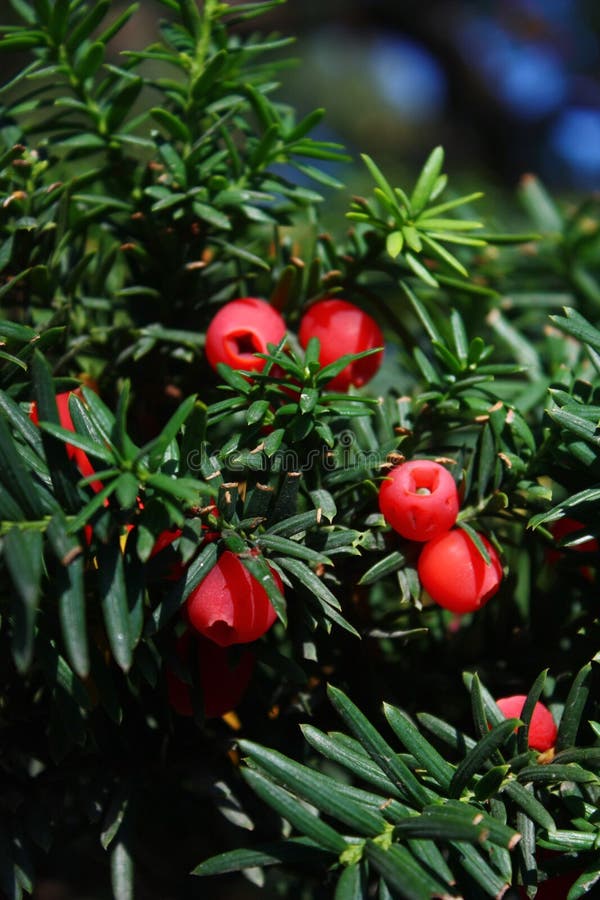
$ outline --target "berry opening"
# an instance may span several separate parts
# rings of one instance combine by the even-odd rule
[[[203,632],[205,637],[222,646],[227,646],[235,641],[237,636],[236,629],[223,620],[216,620],[210,625],[206,626]]]
[[[253,356],[257,352],[262,352],[263,348],[258,338],[253,332],[248,331],[244,331],[236,334],[230,335],[225,339],[226,346],[229,352],[238,357]]]
[[[429,467],[414,467],[409,474],[409,483],[408,488],[410,492],[419,495],[429,495],[433,493],[438,489],[440,481],[439,470]]]

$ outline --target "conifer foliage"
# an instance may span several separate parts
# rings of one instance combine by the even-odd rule
[[[301,118],[277,96],[288,38],[260,31],[260,18],[284,1],[160,0],[164,15],[148,48],[122,49],[141,9],[106,0],[9,0],[18,22],[0,28],[0,59],[16,53],[22,65],[0,91],[0,719],[0,895],[16,900],[33,892],[41,873],[104,853],[114,898],[203,896],[209,876],[215,892],[239,871],[274,896],[367,900],[528,896],[568,881],[568,900],[588,894],[600,878],[600,714],[597,697],[600,464],[600,286],[597,196],[562,209],[533,175],[523,178],[515,204],[529,220],[517,233],[486,227],[482,193],[459,196],[448,186],[441,146],[431,151],[411,190],[394,186],[370,155],[362,158],[373,187],[371,197],[348,197],[348,218],[330,235],[319,224],[323,195],[343,188],[345,148],[319,137],[320,108]],[[437,481],[408,489],[397,511],[390,483],[414,460],[442,476],[453,505],[441,528],[402,523],[419,508],[435,518]],[[348,334],[341,318],[330,335],[321,311],[333,305],[370,330]],[[542,702],[549,709],[552,746],[539,750],[532,718]],[[506,718],[493,698],[521,699],[519,718]],[[235,312],[249,297],[254,316],[237,327]]]

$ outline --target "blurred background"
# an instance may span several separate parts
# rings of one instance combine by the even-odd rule
[[[281,73],[280,99],[296,106],[300,114],[322,106],[328,111],[318,136],[343,142],[356,159],[361,151],[374,156],[390,176],[407,174],[410,181],[432,147],[441,142],[447,150],[447,166],[455,184],[458,172],[468,178],[469,190],[480,179],[491,188],[512,188],[524,172],[534,171],[556,192],[594,190],[600,181],[600,3],[596,0],[290,0],[248,26],[295,36],[296,65]],[[166,9],[155,0],[144,0],[138,13],[118,38],[123,48],[142,47],[156,39],[156,23]],[[4,81],[23,60],[7,54],[0,62],[0,80]],[[2,0],[0,21],[16,22],[9,0]],[[127,0],[114,0],[114,16],[130,4]],[[351,171],[336,172],[353,190]]]
[[[298,36],[296,51],[302,63],[286,75],[284,94],[303,111],[317,105],[327,107],[326,121],[331,134],[349,145],[351,152],[363,151],[372,154],[385,165],[408,165],[413,172],[435,143],[446,146],[449,170],[469,170],[472,181],[474,170],[488,183],[511,189],[524,172],[535,171],[556,191],[595,190],[600,180],[600,4],[595,0],[347,0],[291,0],[271,15],[273,27]]]

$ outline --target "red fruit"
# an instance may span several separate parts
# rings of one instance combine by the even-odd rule
[[[175,540],[181,536],[182,532],[181,528],[174,528],[176,529],[166,530],[160,533],[156,539],[149,558],[152,558],[172,544]]]
[[[238,706],[250,682],[256,657],[250,650],[244,650],[235,665],[231,665],[227,649],[218,646],[211,641],[198,637],[197,642],[199,679],[203,697],[204,713],[207,718],[220,717]],[[179,678],[173,671],[167,669],[166,674],[169,701],[174,710],[182,716],[193,716],[193,706],[190,686]],[[188,657],[191,635],[186,632],[177,642],[176,653],[182,659]]]
[[[251,576],[238,557],[230,551],[225,551],[219,558],[216,564],[189,596],[186,603],[187,613],[190,624],[200,633],[222,647],[240,643],[248,643],[258,639],[272,626],[276,618],[276,614],[265,590],[259,582]],[[279,590],[283,594],[283,585],[277,573],[271,570]]]
[[[530,723],[528,735],[528,746],[533,749],[541,751],[546,751],[555,744],[557,735],[557,727],[550,711],[540,702],[536,702]],[[506,718],[520,718],[523,707],[526,699],[526,695],[514,695],[496,700],[497,705]]]
[[[418,561],[418,574],[423,587],[434,601],[443,607],[456,613],[463,614],[480,609],[497,591],[502,579],[502,567],[496,550],[483,535],[479,536],[490,557],[490,564],[486,563],[473,541],[465,531],[458,529],[453,529],[435,537],[424,546]]]
[[[78,387],[76,390],[72,391],[63,392],[56,395],[55,399],[58,411],[60,424],[64,429],[75,432],[75,427],[73,423],[69,409],[69,399],[72,394],[81,397],[81,391]],[[66,448],[67,456],[74,461],[82,476],[87,477],[94,474],[95,470],[85,452],[66,443]],[[29,415],[31,420],[35,425],[39,425],[39,417],[36,401],[32,403]],[[101,482],[97,480],[90,483],[90,487],[96,492],[99,492],[103,486]]]
[[[544,881],[539,884],[535,896],[535,900],[565,900],[568,894],[570,889],[582,872],[581,870],[576,870],[578,871],[565,873],[552,877]],[[524,900],[528,900],[528,896],[524,887],[519,886],[519,894]]]
[[[574,540],[577,536],[577,532],[586,533],[587,528],[584,524],[577,520],[569,517],[565,517],[550,525],[550,531],[557,542],[568,535],[573,535]],[[594,537],[567,548],[550,549],[547,554],[548,563],[553,563],[557,561],[563,552],[572,550],[582,552],[598,552],[599,548],[598,542]]]
[[[225,363],[233,368],[248,371],[262,371],[266,362],[254,354],[268,352],[267,344],[278,344],[286,333],[286,325],[280,314],[264,300],[248,297],[231,301],[222,307],[212,319],[206,332],[205,350],[210,366],[216,370],[217,363]]]
[[[319,338],[320,346],[319,359],[322,367],[334,362],[344,355],[357,353],[383,346],[384,341],[382,333],[376,321],[360,308],[342,299],[326,299],[316,303],[309,308],[301,320],[298,337],[301,345],[305,348],[312,337]],[[383,351],[349,364],[327,384],[331,390],[346,391],[350,385],[361,386],[365,384],[375,375],[383,360]]]
[[[379,507],[385,519],[401,536],[414,541],[427,541],[440,534],[449,530],[455,523],[459,509],[458,492],[454,480],[448,471],[438,463],[427,460],[414,460],[394,467],[382,482],[379,493]]]

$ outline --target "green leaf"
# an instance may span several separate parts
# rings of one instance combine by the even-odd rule
[[[140,2],[135,2],[128,7],[113,20],[107,29],[101,33],[97,40],[99,40],[106,44],[111,40],[113,36],[117,34],[137,11],[140,7]]]
[[[72,431],[54,423],[40,420],[39,425],[41,430],[59,439],[64,443],[81,450],[95,458],[101,460],[105,465],[112,466],[115,462],[115,456],[106,447],[87,437]]]
[[[337,508],[334,498],[330,492],[322,488],[310,491],[310,496],[316,510],[330,522],[333,522],[337,514]]]
[[[564,317],[556,316],[549,316],[553,323],[562,331],[574,337],[598,351],[600,351],[600,331],[587,321],[577,310],[567,307],[564,311]]]
[[[511,767],[509,764],[495,765],[485,773],[476,783],[474,787],[474,796],[477,801],[484,802],[493,797],[498,793],[510,772]]]
[[[427,221],[431,218],[439,217],[440,213],[446,212],[459,206],[468,204],[476,200],[480,199],[484,196],[482,192],[475,192],[471,194],[453,199],[429,208],[421,213],[419,217],[419,225],[422,227],[427,227]]]
[[[467,270],[457,258],[447,250],[429,234],[422,233],[421,236],[423,243],[431,252],[460,274],[467,278],[469,274]]]
[[[319,846],[307,838],[301,837],[297,838],[293,837],[277,843],[264,844],[259,848],[253,850],[239,849],[222,853],[205,861],[192,870],[191,874],[199,876],[209,876],[229,873],[251,868],[276,865],[301,865],[305,863],[326,863],[330,861],[330,851],[325,851]]]
[[[371,158],[365,154],[361,154],[361,158],[367,167],[374,181],[393,206],[398,207],[396,196],[394,190],[378,167]]]
[[[341,606],[340,602],[319,577],[299,559],[285,557],[279,560],[279,564],[287,571],[291,574],[294,579],[307,589],[310,594],[327,607],[332,607],[341,611]]]
[[[519,194],[521,201],[537,227],[544,233],[561,233],[563,229],[563,222],[560,214],[554,202],[539,179],[528,173],[521,179]]]
[[[133,859],[129,849],[125,842],[118,840],[114,843],[110,858],[111,882],[114,900],[134,900],[134,868]]]
[[[370,585],[402,568],[406,563],[406,557],[398,551],[394,551],[373,565],[362,575],[358,582],[361,585]]]
[[[423,303],[417,297],[408,284],[401,280],[400,285],[410,302],[413,308],[431,341],[444,346],[443,337],[435,325]]]
[[[334,707],[349,728],[374,761],[389,778],[397,785],[405,790],[413,803],[419,807],[427,804],[436,794],[424,787],[410,770],[363,714],[342,691],[328,684],[328,695]]]
[[[26,672],[32,662],[33,652],[35,619],[40,591],[43,566],[43,538],[41,533],[32,531],[24,531],[14,526],[4,537],[4,558],[18,597],[14,603],[14,628],[12,636],[12,651],[16,666],[21,673]]]
[[[493,727],[491,731],[477,742],[476,746],[469,751],[457,768],[453,776],[449,789],[449,796],[453,798],[459,798],[463,791],[471,781],[473,777],[484,765],[494,753],[508,738],[520,723],[520,719],[508,719]]]
[[[458,852],[460,864],[483,890],[489,897],[502,897],[506,891],[508,884],[488,863],[480,851],[472,845],[465,842],[453,842],[453,848]]]
[[[117,835],[120,830],[128,810],[131,794],[130,784],[124,782],[118,782],[114,790],[104,817],[103,825],[100,840],[103,849],[107,850]]]
[[[384,348],[375,348],[355,354],[346,354],[341,356],[334,362],[330,363],[322,368],[318,374],[318,382],[323,385],[332,379],[337,375],[351,362],[377,354],[381,353]]]
[[[579,670],[573,682],[566,700],[558,731],[555,749],[557,753],[575,745],[582,715],[586,705],[589,693],[589,686],[588,682],[591,674],[591,664],[587,663]]]
[[[454,750],[464,755],[476,746],[476,741],[469,737],[439,718],[427,713],[418,713],[417,717],[420,723],[424,725],[435,737],[447,744]]]
[[[421,866],[407,848],[397,844],[393,844],[387,848],[374,841],[368,841],[365,846],[365,855],[372,865],[381,875],[392,890],[397,891],[399,895],[407,900],[429,900],[434,896],[444,896],[448,894],[449,888]]]
[[[159,107],[152,107],[149,112],[153,119],[168,132],[169,135],[173,140],[180,141],[185,144],[190,143],[192,138],[191,134],[188,128],[182,120],[166,109]]]
[[[404,245],[404,235],[402,231],[391,231],[386,238],[386,249],[389,255],[394,259],[401,253]]]
[[[407,749],[417,760],[420,765],[427,773],[433,777],[444,791],[449,788],[455,770],[453,766],[445,760],[423,736],[405,713],[401,710],[384,702],[383,708],[385,716],[391,728]]]
[[[56,44],[60,44],[64,37],[69,15],[69,8],[70,4],[69,0],[54,0],[50,17],[48,30]]]
[[[343,852],[346,848],[346,842],[340,834],[311,812],[291,794],[259,773],[248,768],[242,768],[242,774],[244,779],[260,798],[291,824],[295,828],[321,848],[337,855]]]
[[[221,49],[205,63],[204,67],[200,75],[192,81],[191,90],[192,97],[195,102],[201,101],[204,95],[207,94],[215,82],[221,75],[229,61],[229,55],[225,49]]]
[[[444,804],[435,804],[424,810],[423,818],[430,818],[439,823],[440,829],[445,821],[458,824],[460,820],[479,826],[485,833],[485,837],[489,842],[506,849],[512,849],[519,841],[519,833],[494,816],[477,806],[460,801],[449,800]],[[476,840],[480,843],[483,839],[481,833]]]
[[[482,684],[477,673],[469,673],[467,677],[463,676],[471,695],[471,709],[477,735],[481,738],[488,734],[491,725],[499,725],[505,718]],[[496,752],[495,757],[496,764],[502,765],[504,762]]]
[[[196,505],[199,500],[201,492],[204,486],[202,482],[192,478],[174,477],[158,472],[149,476],[146,481],[146,487],[152,487],[158,494],[167,495],[174,498],[179,501],[185,501],[191,505]]]
[[[382,816],[358,803],[347,795],[334,779],[289,759],[279,752],[266,748],[247,740],[240,740],[239,745],[242,752],[250,758],[253,763],[286,789],[294,792],[299,796],[327,814],[337,819],[361,835],[374,836],[385,830],[387,823]]]
[[[380,768],[366,753],[362,748],[356,751],[349,745],[348,740],[342,740],[339,736],[325,734],[309,724],[300,726],[304,736],[310,745],[327,758],[346,768],[358,778],[367,783],[376,787],[385,796],[393,797],[400,800],[406,800],[408,796],[405,790],[398,787],[382,772]]]
[[[529,746],[528,739],[530,723],[536,705],[542,693],[546,679],[548,670],[544,669],[537,678],[529,691],[521,712],[520,717],[523,722],[523,727],[518,730],[517,737],[517,746],[520,753],[526,753]]]
[[[46,511],[44,508],[31,476],[23,464],[21,457],[4,418],[0,418],[0,481],[9,493],[28,515],[35,519],[41,518]]]
[[[341,875],[337,882],[334,895],[332,900],[362,900],[366,895],[367,889],[365,867],[358,862],[347,866],[343,870]]]
[[[77,50],[91,35],[102,21],[109,9],[111,4],[111,0],[98,0],[86,13],[80,21],[70,31],[66,37],[65,44],[68,50],[73,51]]]
[[[280,591],[278,586],[273,577],[273,573],[266,560],[260,556],[251,556],[246,553],[240,556],[240,560],[254,578],[259,582],[266,592],[269,599],[280,621],[286,626],[287,624],[287,608],[285,597]]]
[[[257,543],[261,548],[265,548],[273,553],[284,554],[287,556],[315,564],[330,565],[332,564],[331,560],[325,555],[307,546],[303,543],[276,535],[263,534],[258,538]]]
[[[105,53],[105,45],[100,42],[93,42],[87,49],[77,64],[75,71],[79,79],[83,81],[94,76],[104,61]]]
[[[403,256],[412,272],[426,284],[431,287],[438,288],[439,284],[435,277],[431,273],[413,254],[408,252]]]
[[[524,786],[513,780],[506,783],[502,789],[502,793],[507,795],[526,815],[529,818],[548,831],[556,829],[556,825],[551,815],[544,805]]]
[[[419,213],[427,203],[438,179],[444,162],[444,152],[442,146],[437,146],[431,153],[424,165],[410,198],[410,202],[413,213]]]
[[[535,785],[560,783],[566,781],[583,784],[592,783],[599,784],[600,780],[597,775],[584,769],[576,763],[569,763],[564,765],[551,763],[543,766],[539,765],[528,766],[520,770],[517,776],[520,783],[530,783]]]
[[[586,867],[585,871],[580,875],[570,889],[566,900],[576,900],[591,893],[592,888],[596,885],[600,879],[600,862],[597,860]]]
[[[80,545],[68,532],[62,516],[56,515],[51,521],[47,531],[49,539],[60,565],[54,582],[59,602],[59,615],[63,640],[69,662],[78,676],[85,678],[89,673],[89,653],[86,620],[84,578],[84,561]]]
[[[197,403],[196,395],[192,395],[183,402],[162,429],[159,435],[142,447],[135,458],[134,463],[146,456],[149,456],[149,465],[152,470],[158,467],[162,461],[168,447],[195,410],[200,414],[200,421],[204,423],[206,406]],[[181,458],[186,459],[183,453]]]
[[[395,823],[394,836],[403,839],[408,837],[425,838],[444,841],[462,840],[476,843],[480,843],[487,838],[488,832],[481,824],[477,811],[465,809],[466,816],[459,813],[451,816],[451,811],[444,812],[442,806],[440,809],[420,816],[407,816],[404,821]]]
[[[30,25],[36,23],[36,15],[28,0],[8,0],[13,8],[22,19]]]
[[[129,613],[127,592],[120,541],[117,534],[107,545],[100,545],[98,552],[98,575],[103,615],[110,647],[117,664],[126,672],[130,669],[132,662],[133,641]]]
[[[53,642],[47,642],[40,647],[40,657],[49,684],[53,684],[72,700],[73,704],[86,710],[90,708],[90,696],[82,681],[73,671],[66,661],[58,652]]]
[[[120,87],[110,93],[110,104],[106,110],[104,116],[104,124],[108,134],[112,134],[121,126],[128,115],[130,114],[143,86],[143,80],[137,77],[133,77],[123,82]]]

